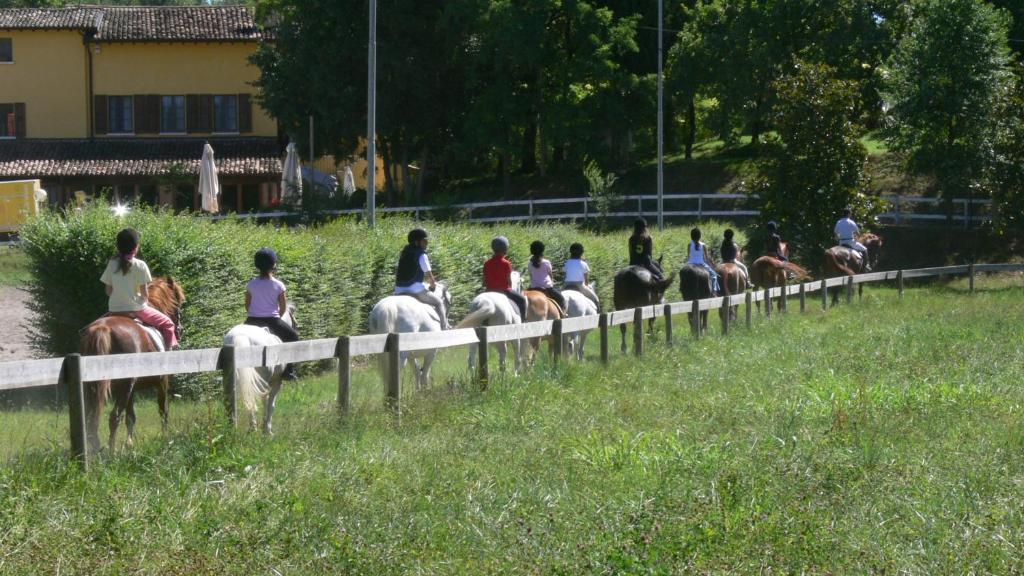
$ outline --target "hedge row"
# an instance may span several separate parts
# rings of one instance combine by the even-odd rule
[[[481,225],[462,223],[417,223],[405,217],[384,218],[373,231],[355,219],[341,219],[316,228],[285,228],[228,220],[215,222],[162,210],[136,210],[119,218],[107,206],[97,205],[80,212],[43,214],[26,224],[21,234],[33,271],[32,295],[39,318],[36,347],[51,355],[62,355],[77,349],[79,330],[106,311],[106,297],[98,279],[108,258],[113,254],[116,232],[127,225],[140,230],[142,239],[139,257],[146,260],[155,275],[172,275],[182,284],[188,299],[182,312],[183,348],[218,347],[226,330],[244,320],[244,284],[253,276],[252,253],[261,246],[272,246],[280,255],[279,276],[288,286],[290,298],[298,305],[300,328],[305,339],[365,332],[368,312],[375,301],[391,292],[394,266],[408,230],[420,224],[432,235],[429,251],[438,277],[447,281],[454,296],[452,320],[460,319],[479,286],[483,261],[489,256],[490,239],[499,232],[511,240],[510,256],[518,269],[525,269],[529,243],[537,238],[545,242],[558,279],[571,242],[582,242],[602,299],[610,302],[612,274],[628,262],[627,230],[600,235],[569,224]],[[656,253],[665,255],[665,270],[674,271],[684,260],[690,228],[677,227],[655,234]],[[710,223],[703,226],[705,240],[713,247],[720,243],[724,224]]]

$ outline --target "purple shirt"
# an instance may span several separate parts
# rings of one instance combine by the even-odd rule
[[[248,313],[249,317],[265,318],[269,317],[280,318],[278,299],[286,290],[285,285],[276,278],[262,278],[258,277],[249,281],[246,288],[251,297]]]

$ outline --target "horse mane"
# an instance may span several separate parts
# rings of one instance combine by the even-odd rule
[[[149,284],[148,297],[150,305],[154,308],[167,315],[171,315],[176,310],[180,309],[181,305],[185,302],[185,294],[179,283],[176,283],[173,277],[168,276],[166,277],[157,277]]]

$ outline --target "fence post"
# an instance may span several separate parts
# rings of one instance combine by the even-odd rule
[[[665,320],[666,340],[666,344],[670,347],[673,343],[673,327],[672,308],[671,304],[665,304],[663,308],[663,315]]]
[[[602,313],[599,317],[600,354],[600,359],[603,364],[607,364],[609,360],[609,313]]]
[[[727,336],[729,332],[731,320],[731,309],[730,302],[731,296],[725,296],[723,300],[723,306],[720,310],[722,314],[722,332],[723,336]]]
[[[703,194],[699,194],[698,197],[698,221],[702,221],[702,212],[703,214],[702,206]]]
[[[969,291],[974,294],[975,290],[975,263],[972,262],[969,266],[968,272],[969,278]]]
[[[389,333],[387,337],[384,355],[386,354],[385,362],[387,366],[388,377],[386,383],[386,397],[385,399],[386,407],[392,411],[396,417],[400,419],[401,413],[400,408],[401,388],[400,335],[397,333]]]
[[[222,371],[222,378],[224,399],[224,403],[229,423],[233,427],[237,425],[237,412],[235,371],[236,367],[235,346],[225,346],[221,349],[220,360],[220,364]]]
[[[780,287],[780,291],[779,310],[780,314],[788,311],[788,286],[789,285],[785,284]]]
[[[699,299],[691,300],[690,322],[691,334],[694,339],[699,339],[700,337],[701,326],[699,306]]]
[[[349,336],[343,336],[338,339],[335,355],[338,361],[338,391],[337,400],[339,412],[343,415],[347,414],[349,410],[351,398],[351,365],[350,342]]]
[[[860,283],[856,286],[858,286],[858,301],[862,301],[863,297],[864,285],[864,283]]]
[[[563,354],[562,345],[562,318],[553,319],[551,333],[551,348],[553,359],[556,363]]]
[[[80,354],[75,353],[65,357],[63,368],[64,372],[63,376],[68,388],[68,399],[70,426],[71,459],[84,471],[89,469],[89,460],[84,400],[84,385],[82,379]]]
[[[766,318],[771,318],[771,295],[770,288],[765,288],[764,292],[765,312]]]
[[[643,353],[643,342],[644,338],[643,323],[643,307],[636,307],[634,311],[633,327],[634,351],[635,356],[641,356]]]
[[[753,302],[753,291],[748,291],[745,295],[745,303],[746,325],[749,330],[752,326]]]
[[[853,299],[853,293],[854,277],[849,275],[846,285],[846,300],[847,304],[851,304]]]
[[[638,208],[637,208],[639,217],[640,215],[641,217],[643,213],[642,208],[642,196],[641,196],[639,197],[638,198]]]
[[[897,271],[897,276],[896,281],[897,279],[898,298],[902,299],[904,290],[903,270],[901,269]]]
[[[806,282],[801,281],[799,291],[800,312],[802,313],[806,312]]]
[[[534,205],[532,196],[529,200],[529,217],[530,221],[533,221],[534,217]]]
[[[585,222],[589,219],[588,199],[584,197],[583,201],[584,221]]]
[[[478,378],[481,390],[486,390],[489,383],[489,368],[488,364],[489,354],[488,347],[489,349],[487,327],[476,327],[476,332],[479,342],[477,350],[478,358]]]
[[[821,304],[823,312],[828,310],[828,304],[829,294],[827,284],[827,279],[824,277],[821,281]]]

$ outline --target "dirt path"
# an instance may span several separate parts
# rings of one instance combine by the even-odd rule
[[[30,295],[20,288],[6,287],[0,287],[0,362],[33,358],[37,353],[31,348],[28,327],[34,315],[28,306]]]

